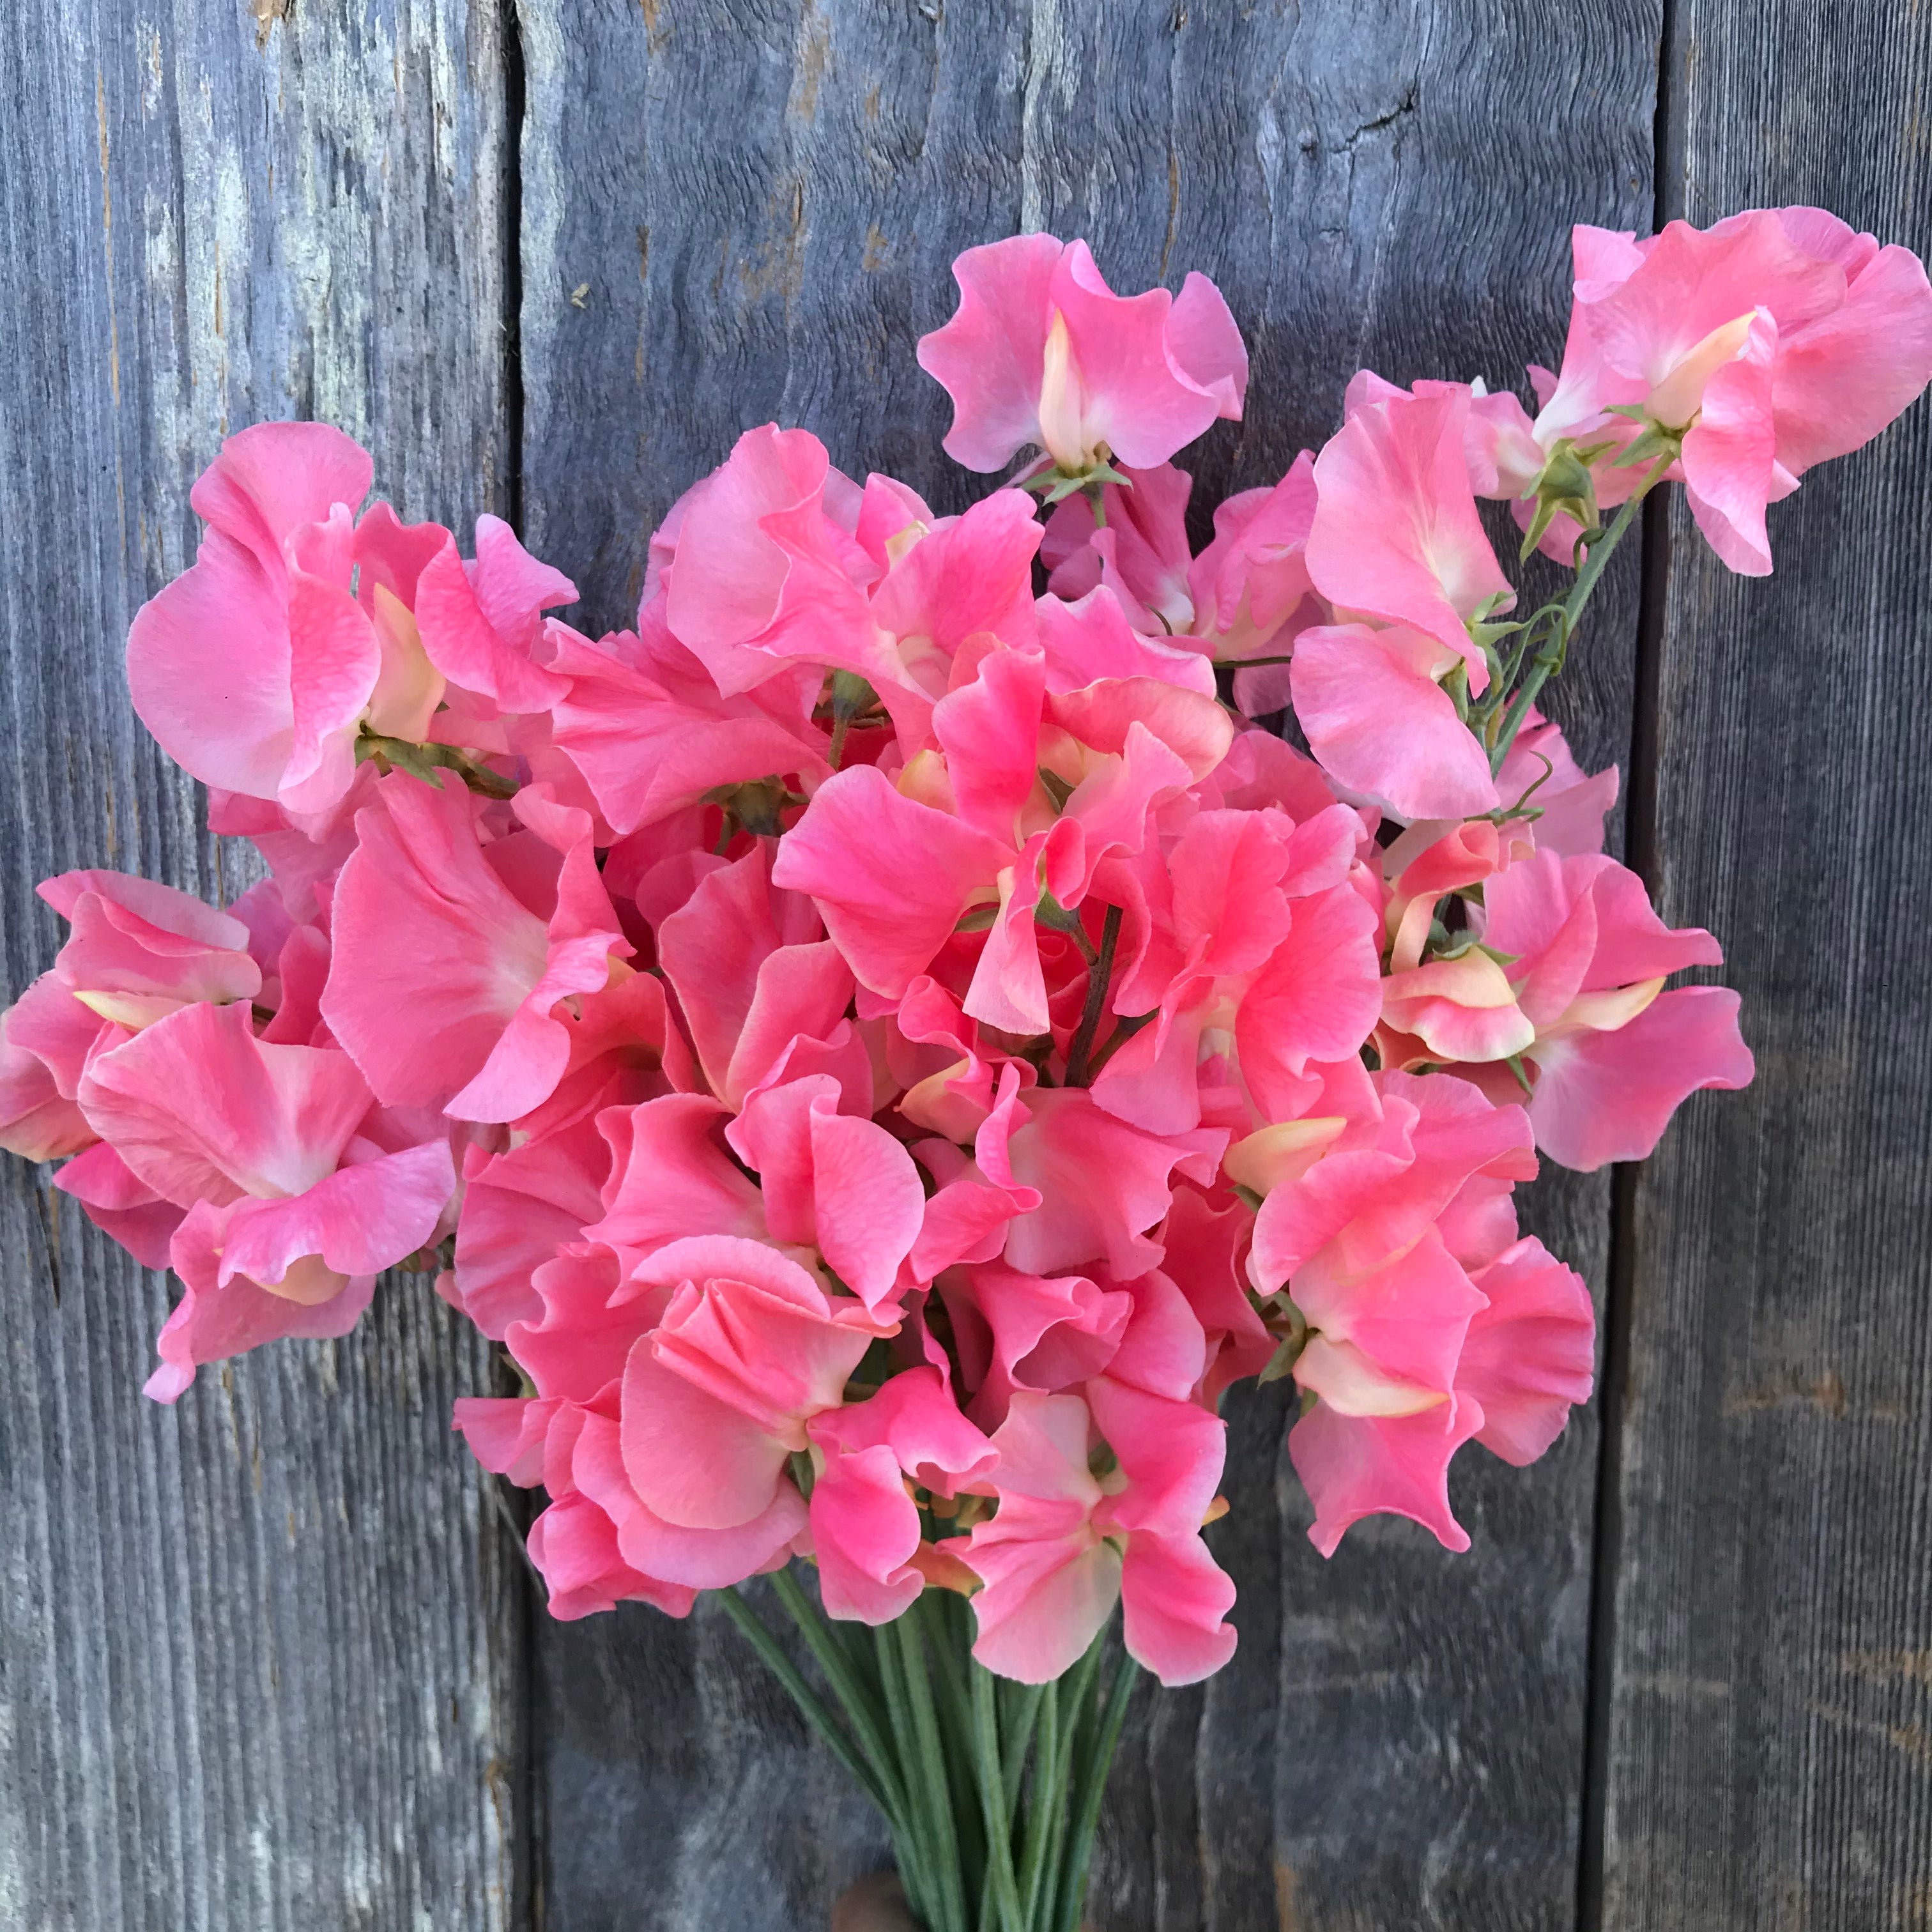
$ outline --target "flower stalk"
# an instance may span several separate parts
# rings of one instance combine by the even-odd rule
[[[772,1574],[772,1592],[797,1628],[831,1695],[823,1696],[739,1588],[718,1593],[728,1614],[806,1719],[886,1818],[908,1906],[926,1932],[1073,1932],[1080,1923],[1104,1792],[1139,1667],[1123,1652],[1103,1671],[1112,1646],[1106,1629],[1061,1677],[1037,1686],[1004,1681],[971,1658],[964,1604],[928,1590],[898,1618],[874,1629],[872,1644],[847,1646],[790,1567]]]

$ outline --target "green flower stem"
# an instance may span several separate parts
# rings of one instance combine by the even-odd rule
[[[985,1893],[994,1901],[999,1932],[1029,1932],[1022,1911],[1012,1858],[1010,1826],[996,1709],[994,1678],[984,1667],[974,1664],[970,1670],[975,1739],[974,1760],[987,1841],[987,1880]]]
[[[1052,1686],[1005,1683],[1001,1697],[1004,1709],[1001,1726],[1003,1776],[1009,1817],[1016,1813],[1028,1754],[1041,1706]]]
[[[915,1802],[920,1805],[933,1882],[928,1932],[973,1932],[968,1918],[950,1781],[927,1675],[927,1664],[920,1631],[910,1616],[904,1616],[877,1630],[884,1682]]]
[[[946,1802],[945,1792],[934,1792],[926,1780],[916,1738],[905,1682],[903,1658],[895,1625],[874,1626],[872,1634],[884,1695],[908,1792],[909,1834],[915,1847],[919,1884],[916,1889],[908,1876],[906,1888],[915,1915],[929,1932],[970,1932],[962,1916],[948,1917],[946,1892],[933,1864],[936,1834],[932,1821],[934,1804]]]
[[[1654,464],[1604,534],[1589,545],[1574,585],[1562,604],[1553,638],[1538,650],[1503,717],[1502,724],[1489,750],[1492,772],[1499,771],[1534,701],[1547,681],[1562,667],[1570,638],[1612,554],[1630,526],[1642,502],[1676,458],[1677,452],[1670,449]]]
[[[1064,1791],[1066,1754],[1061,1746],[1060,1687],[1056,1681],[1045,1686],[1036,1706],[1033,1784],[1025,1819],[1024,1840],[1018,1882],[1027,1925],[1039,1927],[1041,1898],[1053,1896],[1057,1888],[1049,1877],[1057,1853],[1057,1822],[1064,1820]]]
[[[1118,1744],[1138,1667],[1132,1658],[1124,1654],[1114,1676],[1106,1708],[1091,1744],[1082,1755],[1071,1827],[1069,1856],[1060,1876],[1058,1912],[1045,1932],[1076,1932],[1084,1894],[1091,1850],[1107,1774]]]
[[[955,1825],[959,1835],[959,1859],[965,1894],[969,1900],[980,1894],[983,1885],[986,1846],[980,1825],[980,1804],[973,1761],[974,1724],[960,1646],[937,1592],[925,1592],[905,1615],[925,1627],[931,1645],[928,1655],[936,1677],[938,1694],[935,1702]]]
[[[874,1766],[883,1796],[881,1806],[896,1835],[903,1835],[908,1816],[905,1794],[894,1754],[885,1734],[885,1716],[871,1690],[860,1677],[848,1654],[788,1568],[776,1572],[770,1579],[774,1592],[799,1628],[843,1707],[859,1744]]]
[[[735,1586],[718,1592],[722,1606],[786,1690],[807,1720],[824,1738],[850,1773],[891,1820],[894,1810],[879,1780],[831,1714]]]
[[[1097,1030],[1105,1010],[1117,945],[1123,920],[1122,908],[1111,904],[1106,908],[1097,959],[1090,964],[1086,999],[1079,1025],[1069,1047],[1066,1085],[1078,1088],[1088,1083],[1090,1058]]]

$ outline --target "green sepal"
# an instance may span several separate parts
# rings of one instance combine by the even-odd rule
[[[1592,462],[1611,446],[1600,443],[1582,450],[1568,437],[1557,441],[1531,490],[1526,493],[1524,500],[1534,500],[1538,506],[1520,548],[1520,561],[1526,561],[1540,544],[1558,514],[1568,514],[1586,532],[1593,532],[1601,526],[1592,470]]]

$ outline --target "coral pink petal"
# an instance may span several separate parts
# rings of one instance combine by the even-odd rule
[[[288,542],[302,526],[326,521],[338,504],[352,512],[366,498],[373,479],[372,459],[350,436],[332,425],[311,422],[256,424],[226,439],[215,460],[195,482],[189,501],[197,516],[253,554],[272,580],[283,567]]]
[[[832,1618],[881,1625],[904,1613],[924,1587],[921,1574],[910,1564],[921,1538],[919,1513],[904,1487],[897,1460],[890,1449],[880,1446],[846,1451],[835,1446],[814,1486],[810,1501],[811,1530],[824,1610]]]
[[[333,898],[334,959],[321,1010],[334,1036],[354,1058],[386,1106],[442,1106],[481,1072],[515,1012],[542,980],[549,960],[546,924],[515,898],[488,862],[478,838],[469,794],[453,784],[438,790],[399,772],[382,781],[375,802],[357,814],[358,845],[337,882]]]
[[[268,1286],[281,1281],[292,1264],[306,1256],[320,1255],[328,1268],[344,1275],[374,1274],[403,1260],[428,1242],[455,1188],[456,1178],[447,1142],[439,1140],[340,1168],[299,1196],[285,1200],[256,1200],[237,1204],[229,1217],[219,1274],[224,1286],[238,1273]]]
[[[1469,1548],[1469,1538],[1454,1518],[1448,1496],[1447,1469],[1454,1451],[1482,1427],[1482,1411],[1472,1399],[1446,1400],[1418,1414],[1397,1418],[1343,1416],[1322,1402],[1297,1423],[1288,1436],[1290,1458],[1316,1510],[1310,1538],[1324,1556],[1332,1556],[1345,1531],[1365,1516],[1387,1513],[1407,1516],[1430,1530],[1447,1549],[1460,1552]]]
[[[1420,629],[1468,664],[1472,691],[1480,693],[1487,676],[1484,658],[1473,644],[1464,622],[1497,597],[1509,602],[1511,589],[1496,560],[1478,513],[1463,452],[1468,398],[1452,392],[1427,396],[1394,396],[1354,414],[1314,461],[1318,502],[1306,552],[1314,587],[1337,609]]]
[[[347,1055],[332,1049],[266,1044],[254,1036],[245,1006],[196,1005],[183,1008],[92,1062],[79,1096],[89,1120],[148,1187],[184,1208],[201,1198],[224,1204],[248,1194],[266,1197],[299,1196],[329,1174],[372,1102],[368,1086]]]
[[[946,388],[953,400],[954,420],[944,443],[948,454],[968,469],[988,473],[1002,468],[1023,445],[1039,440],[1038,418],[1053,274],[1064,246],[1052,236],[1037,232],[967,250],[952,264],[962,299],[954,316],[944,327],[922,338],[916,349],[920,366]]]
[[[1012,856],[1009,848],[961,820],[907,798],[873,766],[862,766],[840,772],[819,790],[797,825],[782,840],[771,873],[774,884],[811,895],[860,983],[886,999],[898,1000],[944,944],[968,904],[987,892]]]

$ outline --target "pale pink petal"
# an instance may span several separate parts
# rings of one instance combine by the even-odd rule
[[[308,1304],[271,1293],[244,1276],[218,1283],[223,1210],[204,1201],[190,1210],[171,1246],[171,1263],[184,1283],[184,1293],[157,1339],[161,1363],[145,1385],[144,1392],[157,1402],[172,1402],[192,1384],[196,1366],[282,1338],[326,1339],[347,1334],[373,1297],[374,1276],[345,1280],[328,1299]]]
[[[1694,986],[1663,992],[1636,1018],[1616,1031],[1577,1030],[1538,1040],[1532,1055],[1538,1072],[1529,1108],[1539,1147],[1562,1166],[1587,1173],[1614,1161],[1643,1160],[1654,1150],[1674,1111],[1690,1094],[1706,1088],[1741,1089],[1753,1078],[1755,1063],[1738,1029],[1738,994],[1726,988]]]
[[[422,646],[434,665],[453,683],[491,699],[505,712],[544,711],[568,693],[568,680],[533,662],[542,608],[574,599],[574,586],[528,556],[507,525],[488,514],[478,519],[476,562],[466,566],[452,538],[419,572],[413,610]]]
[[[1766,521],[1766,508],[1774,494],[1775,438],[1772,409],[1778,332],[1770,316],[1760,313],[1754,319],[1742,347],[1705,386],[1698,418],[1684,439],[1682,461],[1686,496],[1698,526],[1722,560],[1732,570],[1747,575],[1768,574],[1772,565]]]
[[[1551,1256],[1534,1238],[1519,1240],[1472,1278],[1489,1304],[1472,1316],[1456,1372],[1456,1388],[1479,1400],[1485,1420],[1477,1439],[1503,1459],[1520,1467],[1536,1461],[1561,1433],[1573,1406],[1588,1400],[1593,1383],[1594,1318],[1589,1293],[1580,1276]]]
[[[688,1615],[698,1592],[688,1586],[668,1583],[636,1570],[623,1558],[616,1526],[608,1513],[584,1495],[574,1495],[552,1503],[533,1520],[526,1538],[530,1560],[544,1580],[549,1615],[563,1622],[614,1608],[620,1601],[641,1600],[674,1618]]]
[[[1402,818],[1462,818],[1495,809],[1499,802],[1486,757],[1436,679],[1446,666],[1442,648],[1432,638],[1402,626],[1381,632],[1354,624],[1305,630],[1298,638],[1290,671],[1295,712],[1322,767],[1349,790],[1376,801]]]
[[[1073,692],[1100,680],[1151,677],[1210,698],[1214,690],[1213,664],[1204,651],[1184,640],[1172,644],[1138,632],[1131,626],[1114,591],[1102,584],[1070,604],[1053,596],[1040,598],[1036,609],[1039,634],[1046,661],[1047,688],[1057,694]]]
[[[730,1160],[713,1133],[728,1117],[726,1109],[705,1096],[671,1095],[633,1106],[609,1110],[598,1121],[612,1154],[602,1218],[584,1230],[585,1238],[608,1246],[632,1264],[668,1244],[693,1234],[716,1233],[762,1236],[765,1222],[758,1190]]]
[[[1027,1102],[1031,1117],[1010,1138],[1011,1171],[1016,1181],[1040,1191],[1042,1205],[1013,1221],[1008,1234],[1005,1256],[1012,1268],[1035,1276],[1049,1276],[1102,1258],[1117,1278],[1126,1282],[1159,1262],[1161,1250],[1145,1234],[1166,1217],[1171,1201],[1170,1176],[1177,1168],[1210,1175],[1226,1138],[1219,1130],[1158,1138],[1108,1115],[1080,1090],[1036,1090]]]
[[[1776,460],[1795,476],[1817,463],[1849,453],[1876,436],[1915,400],[1932,377],[1932,294],[1924,265],[1910,248],[1887,245],[1852,269],[1843,306],[1801,328],[1780,333],[1775,385]],[[1801,229],[1801,218],[1818,212],[1786,208],[1778,214],[1788,233]],[[1799,245],[1817,248],[1816,238],[1807,234]]]
[[[342,1275],[372,1275],[407,1258],[429,1240],[455,1188],[456,1178],[447,1142],[440,1140],[341,1168],[293,1199],[248,1201],[236,1204],[228,1217],[218,1277],[224,1286],[239,1274],[268,1287],[282,1282],[291,1266],[304,1257],[320,1255],[327,1268]]]
[[[550,668],[569,679],[569,692],[553,708],[556,743],[586,778],[607,819],[620,832],[628,832],[697,802],[714,788],[796,774],[815,780],[825,774],[825,736],[804,716],[788,717],[764,700],[783,687],[776,678],[752,694],[722,697],[704,665],[664,628],[662,600],[640,616],[640,638],[628,655],[580,640],[566,641],[554,652]]]
[[[1484,605],[1507,608],[1513,595],[1482,529],[1463,454],[1468,396],[1395,396],[1358,412],[1323,449],[1313,464],[1318,502],[1306,552],[1315,588],[1337,609],[1420,629],[1468,664],[1472,691],[1480,693],[1487,677],[1484,662],[1464,626]]]
[[[587,1401],[620,1378],[631,1348],[661,1318],[669,1291],[640,1295],[621,1292],[622,1271],[614,1256],[606,1250],[584,1244],[542,1262],[531,1272],[531,1299],[536,1312],[509,1323],[502,1339],[542,1396]]]
[[[967,250],[955,260],[952,272],[961,291],[960,305],[950,322],[922,338],[916,348],[919,365],[946,388],[954,404],[954,422],[944,442],[948,454],[967,467],[986,473],[1001,469],[1025,443],[1036,440],[1046,341],[1050,318],[1052,278],[1064,246],[1051,236],[1033,233]]]
[[[889,1622],[905,1612],[924,1587],[921,1574],[910,1564],[920,1540],[920,1514],[903,1487],[898,1460],[884,1446],[847,1450],[832,1444],[810,1498],[811,1530],[824,1610],[832,1618],[878,1625]]]
[[[99,1142],[65,1163],[54,1178],[54,1186],[80,1202],[90,1221],[125,1248],[143,1266],[160,1270],[169,1266],[172,1239],[183,1217],[183,1210],[164,1199],[139,1179],[109,1144]]]
[[[1310,1061],[1336,1061],[1359,1050],[1375,1024],[1382,1000],[1376,916],[1361,897],[1345,883],[1293,903],[1290,928],[1247,988],[1237,1016],[1237,1042],[1243,1075],[1268,1118],[1288,1118],[1290,1084],[1298,1082]]]
[[[202,1198],[225,1204],[248,1195],[269,1197],[298,1196],[334,1171],[344,1147],[372,1104],[368,1088],[349,1057],[337,1050],[267,1044],[254,1037],[245,1006],[198,1005],[183,1008],[92,1062],[79,1096],[90,1122],[145,1184],[183,1208]]]
[[[488,1155],[476,1150],[466,1159],[464,1195],[454,1252],[456,1284],[463,1311],[492,1340],[502,1340],[512,1322],[536,1319],[542,1306],[532,1281],[535,1271],[603,1216],[599,1192],[610,1166],[610,1148],[592,1119],[584,1119],[554,1134],[537,1137],[502,1155]]]
[[[850,544],[825,512],[827,489],[836,479],[823,445],[808,432],[767,424],[742,435],[726,462],[686,498],[668,583],[666,614],[672,634],[706,664],[722,693],[733,697],[784,671],[786,656],[797,655],[830,663],[857,644],[878,651],[862,592],[846,572],[844,554]]]
[[[454,784],[438,790],[399,772],[382,781],[374,802],[357,814],[358,846],[340,875],[333,897],[334,956],[321,1009],[333,1034],[356,1059],[385,1105],[430,1106],[445,1103],[482,1070],[513,1016],[544,976],[549,948],[545,922],[521,904],[489,863],[477,837],[470,794]]]
[[[254,424],[226,439],[218,456],[196,481],[190,496],[196,514],[250,553],[272,580],[284,567],[288,540],[304,525],[326,522],[338,504],[352,512],[368,494],[373,478],[372,460],[350,436],[331,424],[310,422],[281,422]]]

